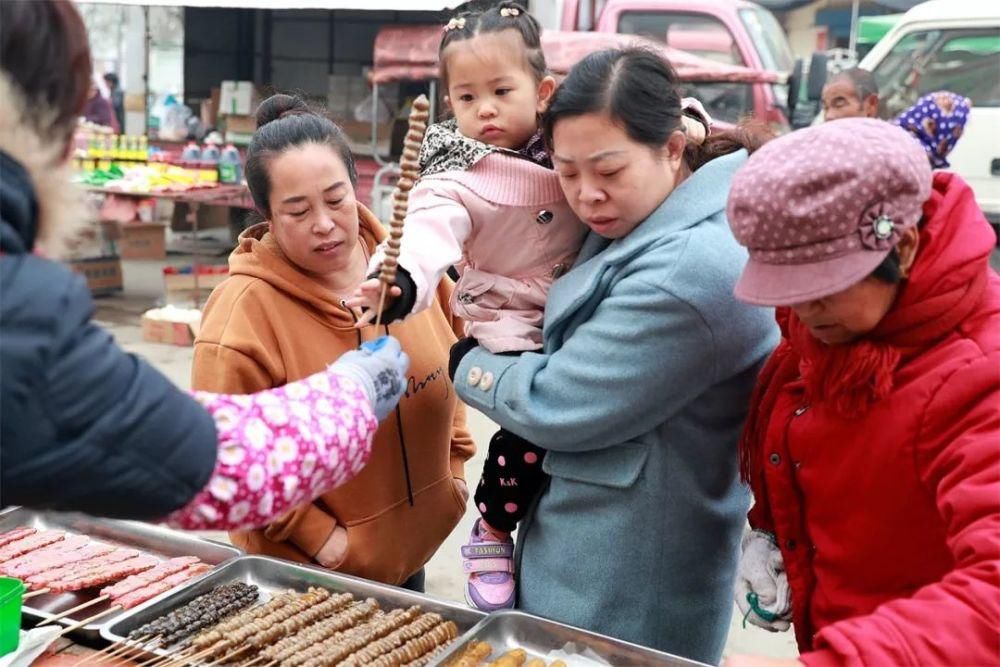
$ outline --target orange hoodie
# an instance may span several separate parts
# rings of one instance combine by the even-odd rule
[[[230,534],[234,543],[247,551],[310,564],[338,524],[347,529],[348,552],[338,571],[394,585],[404,582],[426,563],[458,523],[466,508],[453,478],[464,479],[464,463],[476,450],[465,424],[465,413],[447,376],[448,354],[463,324],[447,310],[452,284],[442,281],[435,306],[387,328],[410,356],[409,387],[396,412],[379,426],[369,464],[354,480],[289,513],[263,530]],[[264,223],[246,230],[229,260],[230,277],[214,290],[206,306],[194,353],[192,388],[225,393],[250,393],[300,379],[322,369],[347,351],[380,334],[372,325],[360,331],[353,328],[354,316],[314,280],[303,273],[285,257]],[[371,253],[386,234],[378,220],[359,203],[360,239]]]

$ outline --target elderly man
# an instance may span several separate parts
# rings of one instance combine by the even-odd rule
[[[877,117],[879,104],[878,89],[877,84],[872,74],[866,70],[858,68],[851,68],[838,73],[831,78],[824,87],[822,93],[822,105],[826,121],[854,117]]]

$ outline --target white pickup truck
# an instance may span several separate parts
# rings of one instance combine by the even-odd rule
[[[893,118],[915,102],[921,95],[940,90],[948,90],[970,98],[973,106],[963,135],[949,157],[952,170],[960,174],[971,186],[981,207],[998,233],[1000,244],[1000,0],[932,0],[910,9],[891,30],[874,47],[860,63],[860,67],[873,72],[879,86],[882,117]]]

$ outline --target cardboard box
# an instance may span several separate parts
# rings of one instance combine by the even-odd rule
[[[164,282],[165,302],[170,305],[183,306],[188,306],[195,303],[202,304],[206,301],[212,290],[220,284],[228,277],[228,273],[202,273],[198,275],[197,288],[195,284],[195,276],[189,273],[185,274],[170,274],[164,273]]]
[[[132,260],[149,260],[164,259],[166,255],[165,225],[157,223],[129,223],[120,225],[121,237],[117,242],[120,258]]]
[[[197,222],[199,230],[228,227],[230,218],[230,208],[226,206],[221,206],[202,204],[197,207]],[[171,220],[171,230],[177,232],[192,231],[192,225],[189,219],[190,207],[186,202],[175,202]]]
[[[254,116],[234,115],[229,115],[224,118],[226,132],[242,134],[253,134],[256,130],[256,120]]]
[[[186,311],[175,310],[169,308],[149,310],[141,316],[141,325],[144,341],[181,346],[192,346],[200,328],[200,313],[198,319],[190,321],[186,318],[175,315]]]
[[[248,116],[254,113],[259,101],[259,96],[253,81],[223,81],[220,88],[220,101],[218,109],[218,115],[239,115]]]
[[[84,276],[91,293],[99,296],[123,289],[123,278],[121,260],[117,257],[102,257],[98,258],[80,259],[68,263],[72,270]]]

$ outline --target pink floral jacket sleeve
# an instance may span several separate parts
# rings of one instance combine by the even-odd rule
[[[173,527],[192,530],[243,530],[263,526],[297,506],[353,478],[368,461],[377,424],[368,396],[353,380],[328,369],[302,380],[250,395],[235,395],[193,392],[194,396],[215,418],[219,444],[216,466],[208,483],[188,504],[167,517],[164,522]]]

